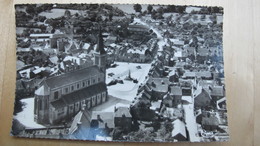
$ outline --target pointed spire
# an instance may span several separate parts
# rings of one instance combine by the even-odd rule
[[[95,52],[102,54],[106,54],[106,51],[104,50],[104,46],[102,33],[101,30],[101,26],[99,26],[99,32],[97,45],[95,49]]]

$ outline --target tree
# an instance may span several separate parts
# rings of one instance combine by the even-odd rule
[[[159,7],[157,10],[158,13],[163,14],[164,12],[164,8],[163,7]]]
[[[34,14],[35,13],[35,9],[36,5],[27,5],[26,10],[27,13],[30,14]]]
[[[40,22],[44,22],[47,18],[44,16],[39,16],[39,20]]]
[[[139,4],[135,4],[133,7],[136,12],[141,12],[142,8],[143,7]]]
[[[178,6],[177,8],[176,6],[176,11],[179,13],[184,13],[186,9],[186,6]]]
[[[75,13],[75,17],[78,17],[80,15],[77,13]]]
[[[148,5],[147,10],[148,10],[148,14],[152,14],[151,13],[153,9],[153,6],[152,5]]]
[[[157,17],[156,18],[157,11],[153,10],[151,15],[152,19],[156,19]]]
[[[66,18],[70,18],[71,16],[71,12],[68,10],[67,9],[64,13],[64,15]]]
[[[113,13],[111,11],[109,14],[109,21],[112,21],[113,17]]]
[[[166,9],[167,12],[176,12],[176,9],[174,5],[168,5]]]

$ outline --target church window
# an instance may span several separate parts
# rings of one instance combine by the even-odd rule
[[[74,86],[72,85],[71,87],[71,91],[74,91]]]
[[[70,106],[70,111],[73,111],[73,106],[74,105]]]
[[[42,110],[42,100],[40,98],[39,101],[38,106],[39,110]]]
[[[83,80],[82,85],[84,88],[85,86],[85,82]]]
[[[44,105],[44,109],[47,109],[48,105],[47,102],[48,104],[48,100],[46,98]]]
[[[65,88],[65,93],[68,93],[68,88]]]
[[[77,89],[81,88],[80,87],[79,82],[77,85]]]

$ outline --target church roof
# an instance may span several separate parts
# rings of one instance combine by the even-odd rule
[[[63,98],[66,104],[72,104],[78,101],[80,101],[84,99],[88,98],[99,93],[103,92],[107,90],[106,85],[106,84],[102,82],[97,84],[96,84],[82,89],[71,93],[63,96],[62,98]]]
[[[62,108],[62,107],[66,106],[66,103],[61,99],[51,102],[51,105],[56,109]]]
[[[43,86],[42,86],[35,91],[35,95],[41,96],[50,95],[50,93],[48,89],[44,84]]]
[[[45,80],[46,84],[51,88],[54,88],[63,86],[70,83],[75,82],[81,81],[87,78],[92,75],[95,75],[101,72],[97,66],[90,66],[92,67],[85,68],[78,70],[77,70],[67,73],[57,76],[49,78]]]
[[[51,102],[52,106],[56,109],[61,108],[74,103],[91,97],[92,96],[105,91],[107,90],[106,85],[106,84],[102,82],[82,89],[76,91],[65,95],[63,96],[59,99],[55,101]]]

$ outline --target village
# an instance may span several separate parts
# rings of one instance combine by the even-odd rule
[[[41,5],[16,5],[17,37],[17,72],[15,108],[12,134],[22,137],[91,140],[114,141],[168,142],[185,141],[197,142],[208,141],[225,141],[229,139],[228,130],[224,73],[222,31],[223,9],[215,7],[161,6],[135,4],[129,7],[132,13],[126,12],[117,5],[86,5],[70,4],[66,5],[56,4],[45,4]]]

